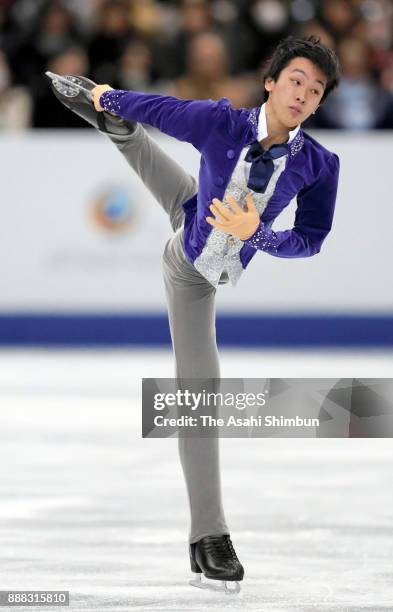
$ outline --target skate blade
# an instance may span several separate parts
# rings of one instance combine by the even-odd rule
[[[221,581],[221,585],[213,584],[217,581],[206,582],[202,581],[200,573],[196,574],[194,579],[189,581],[189,584],[198,588],[220,592],[223,592],[228,595],[234,595],[240,593],[241,588],[239,582],[235,581]],[[229,589],[228,584],[234,582],[234,587]]]
[[[86,95],[90,101],[91,97],[91,92],[83,86],[82,81],[76,77],[67,75],[58,75],[49,71],[44,74],[50,78],[56,90],[61,94],[66,97],[70,98],[74,98],[81,92]]]

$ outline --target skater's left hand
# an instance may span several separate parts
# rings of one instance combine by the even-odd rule
[[[101,112],[105,110],[103,108],[100,104],[100,98],[103,93],[107,91],[113,90],[113,88],[106,84],[102,84],[104,85],[98,85],[92,89],[91,94],[91,99],[94,105],[97,112]]]
[[[216,217],[206,217],[206,221],[211,225],[224,232],[245,240],[251,237],[255,232],[260,222],[260,217],[256,207],[251,192],[245,197],[246,205],[244,209],[239,205],[235,198],[228,196],[227,199],[230,208],[226,207],[221,201],[215,198],[209,208]]]

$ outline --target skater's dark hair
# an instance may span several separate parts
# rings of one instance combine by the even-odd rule
[[[321,99],[321,103],[325,100],[332,90],[338,85],[340,76],[340,67],[338,58],[334,51],[320,42],[320,38],[312,35],[304,38],[297,38],[290,36],[281,41],[267,61],[264,71],[263,80],[270,77],[276,82],[282,70],[289,64],[291,60],[297,57],[303,57],[308,59],[322,71],[327,78],[327,84]],[[269,92],[265,90],[264,101],[268,100]]]

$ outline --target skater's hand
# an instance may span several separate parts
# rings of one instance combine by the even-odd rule
[[[244,210],[232,196],[228,196],[227,200],[230,208],[226,207],[221,201],[215,198],[209,208],[216,217],[206,217],[207,223],[224,232],[245,240],[251,237],[255,232],[260,222],[260,218],[251,193],[245,197],[246,205]]]
[[[101,106],[99,101],[102,94],[107,91],[113,90],[114,89],[110,86],[106,84],[102,85],[97,85],[91,92],[91,98],[96,110],[101,113],[105,109]]]

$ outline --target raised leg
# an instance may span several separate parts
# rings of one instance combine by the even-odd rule
[[[168,213],[172,227],[175,230],[183,224],[184,213],[181,205],[198,191],[196,180],[164,152],[154,140],[149,135],[140,124],[124,121],[105,112],[99,113],[94,109],[89,93],[97,84],[85,77],[77,75],[58,75],[48,72],[53,93],[64,106],[81,117],[103,134],[109,137],[163,208]]]
[[[117,147],[128,163],[140,178],[162,207],[168,214],[172,228],[175,232],[183,223],[185,214],[181,205],[197,192],[197,181],[190,175],[176,162],[168,155],[161,148],[140,124],[137,124],[134,134],[127,136],[105,133]]]

